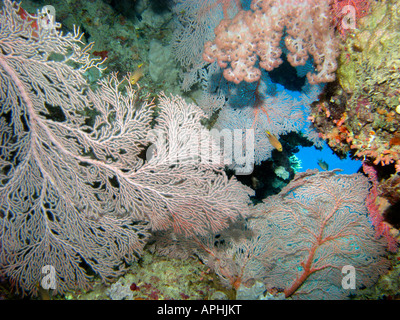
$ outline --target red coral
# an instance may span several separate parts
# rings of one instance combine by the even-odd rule
[[[363,168],[364,172],[368,175],[369,179],[372,184],[372,187],[368,196],[366,199],[366,205],[368,209],[371,222],[375,228],[376,236],[379,237],[383,236],[386,240],[388,245],[388,249],[393,252],[397,251],[398,244],[397,240],[390,235],[390,228],[388,224],[384,222],[383,217],[376,202],[378,195],[378,190],[377,188],[378,184],[378,180],[376,171],[373,166],[363,162]]]
[[[103,60],[107,58],[108,56],[108,51],[106,50],[102,50],[104,51],[94,51],[93,54],[95,56],[101,57]]]
[[[158,300],[159,298],[158,293],[159,295],[159,291],[157,289],[156,291],[152,291],[149,295],[149,299],[150,298],[154,300]]]
[[[334,11],[335,16],[343,16],[345,13],[342,12],[344,7],[346,6],[350,6],[354,7],[356,14],[356,18],[361,18],[365,16],[369,13],[370,6],[369,1],[365,0],[334,0],[332,7]]]
[[[180,297],[185,300],[189,299],[189,296],[183,293],[180,293]]]
[[[134,283],[132,283],[130,287],[131,290],[134,291],[138,291],[141,289]]]
[[[347,30],[343,26],[343,20],[349,12],[348,7],[346,6],[351,6],[355,11],[355,20],[359,19],[365,16],[369,13],[370,5],[368,0],[333,0],[332,9],[332,14],[334,22],[342,35],[345,35]]]
[[[30,22],[30,26],[32,27],[32,33],[31,33],[33,37],[38,37],[38,33],[36,32],[39,28],[38,27],[37,20],[35,19],[35,15],[31,15],[25,10],[21,7],[20,6],[16,12],[22,19],[28,22]]]

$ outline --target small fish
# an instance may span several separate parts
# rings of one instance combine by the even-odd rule
[[[251,180],[252,188],[255,190],[260,189],[264,185],[260,180],[253,176],[251,176]]]
[[[274,147],[280,152],[282,152],[283,148],[282,149],[282,144],[281,144],[276,136],[272,135],[269,131],[265,131],[267,134],[269,141],[273,147]]]
[[[326,162],[321,159],[319,159],[318,162],[318,164],[322,170],[328,171],[329,170],[329,166]]]
[[[129,78],[129,82],[133,85],[137,83],[139,79],[143,76],[143,68],[142,70],[143,63],[142,63],[138,65],[137,69],[133,72]]]

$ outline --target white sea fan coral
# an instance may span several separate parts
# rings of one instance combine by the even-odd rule
[[[19,292],[37,294],[42,278],[42,267],[54,270],[52,286],[54,293],[62,293],[71,289],[86,289],[90,286],[88,270],[94,272],[106,281],[124,273],[127,263],[131,263],[140,255],[149,233],[149,228],[156,230],[171,229],[184,235],[203,234],[217,231],[227,226],[229,221],[247,213],[250,190],[233,178],[229,180],[216,160],[218,152],[210,134],[198,121],[205,115],[197,106],[185,104],[182,98],[160,95],[157,122],[153,128],[154,102],[141,99],[126,77],[121,79],[115,74],[100,81],[96,91],[91,91],[82,74],[90,67],[97,66],[98,61],[90,59],[88,51],[91,46],[83,47],[80,33],[63,35],[53,30],[42,29],[17,15],[18,4],[5,0],[0,17],[0,127],[1,131],[0,162],[0,273],[8,278]],[[146,148],[152,144],[157,145],[152,159],[144,159]],[[195,151],[189,143],[195,137],[199,137],[199,148]],[[153,132],[161,132],[167,139],[157,140]],[[58,54],[58,59],[51,59],[54,53]],[[194,158],[183,158],[187,153]]]

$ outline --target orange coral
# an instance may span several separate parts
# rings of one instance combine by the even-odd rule
[[[389,144],[391,148],[394,145],[400,145],[400,136],[398,135],[390,139]]]

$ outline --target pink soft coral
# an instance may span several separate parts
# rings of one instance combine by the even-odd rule
[[[215,29],[216,38],[213,42],[207,41],[203,55],[204,60],[211,63],[217,60],[220,67],[224,68],[224,77],[229,81],[239,83],[243,80],[249,82],[257,81],[261,75],[260,68],[270,71],[282,64],[280,43],[285,27],[287,34],[284,41],[288,50],[288,61],[294,66],[304,65],[311,55],[316,66],[316,72],[307,74],[309,82],[313,84],[323,82],[329,82],[335,79],[334,73],[337,67],[336,60],[338,53],[338,40],[335,36],[331,21],[330,1],[306,0],[288,0],[284,1],[270,0],[256,0],[251,3],[251,10],[240,10],[233,19],[223,19]],[[259,60],[259,67],[256,65]]]

